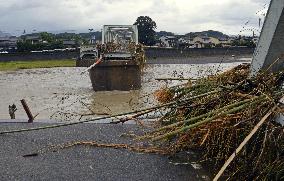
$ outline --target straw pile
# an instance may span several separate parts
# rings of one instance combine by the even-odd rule
[[[245,139],[258,123],[271,109],[276,106],[273,116],[270,116],[245,146],[240,153],[229,166],[223,176],[232,180],[256,180],[260,179],[269,180],[279,180],[284,179],[284,129],[279,123],[275,122],[275,115],[282,111],[279,101],[284,94],[281,86],[284,76],[284,72],[273,73],[263,72],[253,78],[248,78],[249,74],[249,64],[243,64],[219,75],[206,77],[184,85],[171,88],[164,88],[155,94],[157,100],[162,103],[166,103],[175,101],[175,104],[165,108],[163,117],[159,119],[158,124],[155,130],[140,138],[150,140],[171,152],[175,153],[186,150],[194,150],[201,154],[200,162],[212,165],[214,176],[225,162],[241,143]],[[188,99],[191,97],[197,97],[194,99]]]

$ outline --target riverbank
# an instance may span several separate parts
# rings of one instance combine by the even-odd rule
[[[218,57],[229,56],[239,56],[248,55],[252,56],[255,48],[241,47],[217,48],[203,48],[187,49],[183,50],[174,48],[163,48],[145,47],[145,54],[148,60],[155,59],[162,59],[166,58],[177,59],[189,58],[202,57],[213,57],[220,56]],[[0,62],[18,61],[41,60],[55,60],[74,59],[78,58],[80,53],[78,49],[77,51],[51,52],[34,52],[20,53],[22,52],[4,54],[0,54]]]
[[[250,63],[252,60],[252,55],[248,54],[244,54],[246,55],[240,55],[236,56],[234,55],[212,56],[208,56],[188,57],[163,57],[159,58],[151,57],[146,57],[146,64],[198,64],[223,63],[229,63],[246,62]],[[90,60],[92,59],[86,60],[78,60],[80,59],[76,60],[76,66],[79,67],[88,67],[95,63],[95,60]]]
[[[0,71],[6,71],[23,69],[27,69],[42,68],[62,67],[75,67],[76,65],[76,64],[75,60],[70,59],[67,59],[63,60],[37,60],[19,61],[1,62],[0,63]]]

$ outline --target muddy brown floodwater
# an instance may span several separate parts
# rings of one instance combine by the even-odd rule
[[[220,64],[216,63],[202,64],[151,64],[147,65],[144,71],[142,86],[141,90],[124,92],[120,91],[102,92],[93,92],[88,74],[79,75],[86,68],[54,68],[32,69],[13,71],[4,71],[0,72],[0,94],[1,98],[0,109],[0,119],[9,119],[8,106],[14,103],[17,107],[16,116],[17,119],[28,119],[21,105],[20,100],[25,99],[34,115],[39,115],[35,118],[38,120],[45,120],[50,119],[58,121],[77,121],[81,114],[90,114],[90,109],[99,116],[102,114],[112,114],[126,112],[156,104],[150,94],[165,84],[172,85],[182,84],[181,80],[168,82],[154,80],[157,78],[179,77],[190,78],[196,78],[211,74],[215,74],[219,71],[223,71],[242,63],[243,62],[229,63]],[[90,118],[87,116],[82,119]],[[149,94],[151,96],[145,96]]]

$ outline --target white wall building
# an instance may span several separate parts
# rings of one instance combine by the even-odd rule
[[[175,36],[163,36],[159,38],[160,42],[161,42],[161,46],[164,47],[172,47],[176,46],[178,40],[177,39]]]

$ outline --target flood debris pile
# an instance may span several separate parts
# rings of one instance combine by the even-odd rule
[[[121,45],[111,42],[109,42],[105,44],[99,44],[96,46],[100,53],[101,52],[103,54],[111,52],[115,52],[121,49]]]
[[[145,63],[146,63],[145,52],[142,44],[137,44],[134,42],[130,42],[125,44],[121,44],[112,42],[109,42],[105,44],[99,44],[98,43],[97,48],[102,55],[113,52],[129,52],[133,58],[135,62],[143,68]]]
[[[199,79],[194,81],[190,81],[186,84],[170,88],[163,88],[155,93],[156,98],[160,103],[165,104],[172,102],[176,103],[163,108],[164,114],[159,120],[154,131],[149,132],[140,138],[152,141],[172,153],[189,150],[193,150],[200,154],[200,162],[212,165],[214,174],[219,170],[230,156],[256,126],[263,117],[272,110],[273,112],[245,145],[244,149],[235,157],[233,162],[229,166],[223,176],[232,180],[252,180],[256,179],[277,180],[284,178],[284,130],[282,126],[275,121],[275,117],[279,112],[283,112],[283,106],[278,102],[284,94],[281,84],[284,77],[284,72],[272,73],[265,71],[253,78],[249,78],[249,64],[242,64],[230,70],[218,75]]]
[[[139,44],[135,45],[134,43],[130,43],[132,44],[129,44],[128,49],[129,49],[131,53],[134,58],[134,61],[140,66],[141,70],[143,70],[145,66],[146,62],[145,52],[144,48],[142,44]]]

